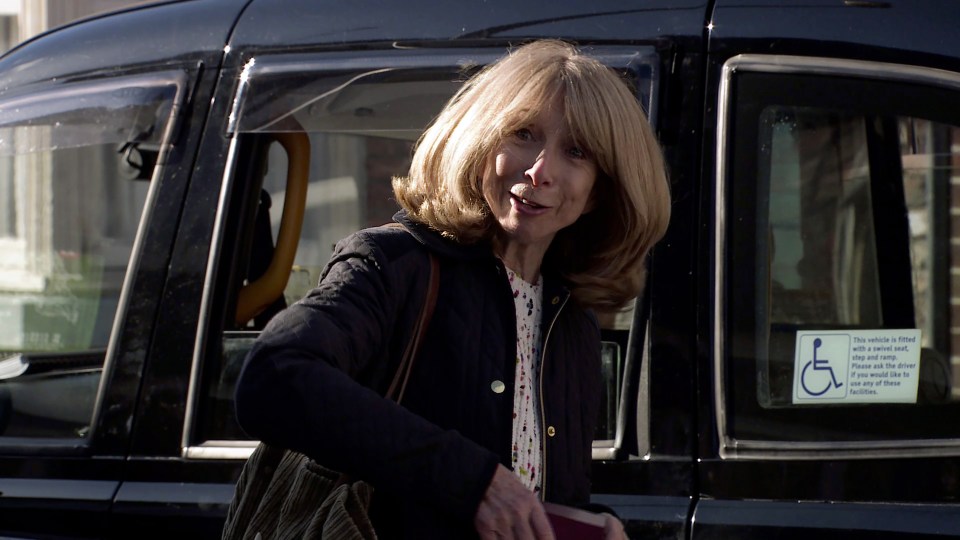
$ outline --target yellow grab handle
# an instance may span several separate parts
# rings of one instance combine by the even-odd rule
[[[235,318],[237,326],[242,327],[282,295],[290,276],[302,228],[309,177],[310,145],[309,138],[303,131],[272,134],[287,153],[288,162],[286,188],[280,227],[273,256],[265,273],[255,281],[244,286],[239,292]]]

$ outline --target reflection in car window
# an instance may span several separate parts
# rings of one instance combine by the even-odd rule
[[[81,439],[87,435],[121,289],[155,167],[161,157],[163,136],[167,133],[179,88],[175,79],[121,78],[106,82],[74,85],[1,102],[0,139],[0,437]]]
[[[950,278],[960,266],[950,251],[960,234],[950,217],[960,201],[956,178],[960,177],[960,133],[954,117],[945,122],[925,119],[932,112],[920,109],[917,116],[891,114],[888,108],[868,99],[855,103],[806,105],[812,100],[831,101],[823,80],[805,82],[822,88],[815,99],[804,93],[803,77],[747,76],[739,87],[744,104],[739,106],[733,189],[731,237],[729,316],[729,390],[732,401],[732,430],[736,438],[781,441],[858,441],[956,438],[960,431],[942,418],[960,415],[960,372],[954,360],[960,351],[951,335]],[[762,85],[792,85],[783,103],[764,103]],[[838,95],[858,95],[853,81],[836,82]],[[916,345],[904,346],[919,335]]]
[[[808,109],[769,108],[760,120],[771,129],[771,183],[769,213],[770,233],[770,325],[883,328],[885,318],[881,303],[881,267],[878,252],[894,249],[874,227],[883,208],[874,206],[864,118]],[[932,253],[938,240],[946,245],[948,238],[935,238],[933,221],[939,208],[932,202],[936,169],[934,148],[936,134],[949,133],[936,123],[905,117],[896,120],[897,134],[901,139],[902,185],[910,244],[904,246],[903,259],[910,262],[910,280],[901,284],[912,289],[913,306],[899,309],[901,313],[912,311],[913,320],[902,320],[900,326],[921,328],[922,346],[930,351],[936,350]],[[934,400],[948,399],[953,378],[942,376],[926,380],[921,375],[920,398]],[[770,403],[791,403],[786,395],[770,395]],[[770,384],[771,390],[784,387],[780,384]],[[945,363],[939,367],[949,372],[950,366]]]

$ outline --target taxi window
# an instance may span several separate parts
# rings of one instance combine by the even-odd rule
[[[182,84],[176,75],[117,78],[102,82],[63,85],[0,101],[0,371],[0,438],[82,440],[89,434],[97,393],[123,285],[157,164],[162,162],[163,146],[175,114]]]
[[[726,183],[724,277],[722,376],[727,439],[749,448],[749,442],[824,443],[826,448],[857,447],[857,443],[896,447],[904,440],[927,441],[958,438],[960,413],[960,337],[951,329],[958,324],[950,303],[960,265],[951,248],[960,236],[954,216],[960,208],[960,115],[945,105],[956,101],[955,92],[938,87],[853,77],[743,72],[733,79]]]
[[[233,387],[245,355],[260,329],[274,313],[305,295],[317,283],[337,241],[359,229],[389,223],[398,207],[393,199],[391,177],[406,174],[417,138],[468,76],[503,53],[498,50],[466,50],[456,52],[374,56],[333,56],[323,61],[308,57],[260,58],[248,63],[236,99],[237,106],[226,127],[247,160],[239,161],[234,181],[245,181],[247,213],[239,218],[250,229],[249,244],[234,249],[224,244],[221,259],[234,267],[233,285],[222,283],[228,312],[233,309],[237,288],[262,276],[281,235],[284,207],[292,201],[288,175],[292,158],[283,139],[290,136],[302,138],[309,152],[306,194],[300,202],[304,210],[295,256],[283,294],[255,316],[243,321],[228,321],[207,355],[209,372],[217,375],[200,383],[195,417],[191,419],[185,447],[199,447],[192,454],[199,456],[214,455],[202,449],[248,439],[233,420]],[[633,317],[631,312],[602,316],[605,330],[604,368],[608,383],[604,393],[605,412],[597,438],[613,442],[616,436],[625,351]],[[612,48],[598,52],[598,56],[623,74],[635,87],[644,107],[651,107],[653,66],[650,58]]]

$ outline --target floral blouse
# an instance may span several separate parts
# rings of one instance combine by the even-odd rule
[[[536,285],[524,281],[513,271],[507,268],[507,273],[515,301],[517,328],[517,350],[513,415],[512,466],[515,473],[526,486],[536,492],[541,490],[542,467],[539,382],[539,373],[541,357],[542,280],[538,279]]]

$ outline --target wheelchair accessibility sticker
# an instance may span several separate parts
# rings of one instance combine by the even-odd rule
[[[851,403],[915,403],[917,398],[921,334],[918,329],[894,330],[877,330],[823,331],[798,331],[795,349],[793,399],[794,404]]]

